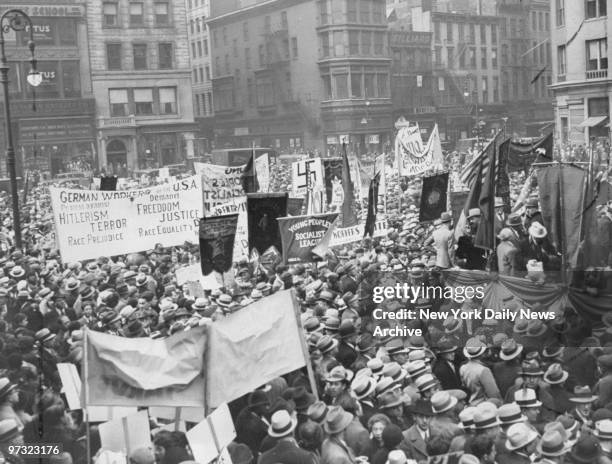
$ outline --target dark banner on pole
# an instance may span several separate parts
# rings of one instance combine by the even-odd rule
[[[326,202],[328,205],[332,203],[333,197],[334,185],[338,185],[341,183],[342,175],[342,158],[324,158],[322,160],[324,173],[324,177],[326,196]]]
[[[100,178],[100,190],[103,191],[116,191],[117,187],[117,182],[118,180],[117,176],[104,176]]]
[[[506,159],[503,161],[507,162],[507,172],[526,171],[535,162],[549,162],[553,160],[553,135],[552,133],[531,142],[510,141],[505,148],[503,153]]]
[[[275,193],[271,194],[247,194],[247,204],[249,244],[249,250],[255,248],[262,255],[269,247],[274,246],[277,250],[282,250],[282,242],[278,224],[278,218],[287,216],[288,193]]]
[[[288,264],[307,263],[316,261],[316,258],[311,251],[319,244],[338,216],[337,212],[332,214],[323,214],[311,216],[287,217],[278,219],[282,242],[282,249],[283,263]]]
[[[229,271],[232,267],[234,243],[235,239],[238,219],[238,214],[232,214],[228,215],[204,218],[200,219],[199,230],[199,238],[202,274],[207,275],[214,271],[221,273]]]
[[[457,223],[460,217],[461,213],[464,209],[469,193],[469,191],[465,190],[467,191],[453,192],[450,193],[450,207],[452,214],[454,224],[458,224]]]
[[[419,222],[424,222],[433,221],[439,218],[442,213],[447,210],[447,197],[449,174],[445,173],[429,177],[423,179],[419,218]]]

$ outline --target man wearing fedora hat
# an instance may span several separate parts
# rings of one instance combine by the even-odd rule
[[[353,420],[353,415],[345,411],[339,406],[331,406],[328,412],[323,427],[327,437],[324,441],[321,448],[321,464],[355,464],[355,457],[352,450],[348,446],[345,440],[344,433]]]
[[[270,424],[267,418],[268,410],[270,404],[266,393],[260,390],[255,390],[249,394],[247,401],[247,406],[240,411],[236,418],[236,432],[238,441],[247,445],[251,450],[254,456],[258,455],[261,443],[268,433],[268,428]]]
[[[443,212],[439,220],[439,224],[430,237],[424,242],[424,246],[429,246],[433,244],[433,246],[436,252],[436,257],[435,266],[443,269],[451,268],[454,257],[454,242],[455,244],[454,232],[452,228],[452,215],[448,212]]]
[[[536,448],[537,452],[542,458],[535,462],[539,464],[560,464],[565,462],[564,457],[570,450],[570,448],[564,440],[562,434],[556,430],[551,430],[544,433]]]
[[[498,464],[532,464],[531,456],[536,450],[538,437],[538,433],[523,423],[518,423],[511,426],[508,430],[507,434],[506,447],[509,453],[498,456]]]
[[[595,427],[594,436],[598,439],[601,450],[601,455],[597,463],[598,464],[612,464],[612,419],[604,419],[596,422]]]
[[[544,271],[551,271],[558,270],[560,266],[560,255],[547,237],[548,235],[547,229],[540,222],[536,221],[530,224],[528,231],[528,237],[522,240],[519,249],[520,260],[518,266],[519,271],[526,270],[526,263],[531,260],[541,262]]]
[[[272,415],[268,432],[268,436],[276,440],[276,445],[262,454],[257,461],[258,464],[317,464],[317,459],[313,454],[299,447],[294,437],[294,432],[298,421],[291,417],[288,411],[284,410],[279,410]]]
[[[492,372],[490,368],[484,364],[482,360],[488,348],[480,339],[475,337],[468,340],[464,348],[463,353],[467,360],[460,368],[460,374],[463,385],[467,388],[469,395],[469,405],[476,405],[483,401],[492,399],[497,400],[501,400],[501,395]]]
[[[598,396],[593,394],[589,386],[576,386],[569,400],[574,406],[570,413],[582,426],[582,430],[592,430],[593,425],[591,417],[593,409],[593,403],[598,400]]]
[[[458,389],[462,389],[463,387],[459,373],[459,368],[455,362],[458,346],[451,337],[446,336],[441,338],[435,347],[437,355],[432,367],[432,372],[439,381],[443,390]]]
[[[527,199],[525,205],[525,209],[522,218],[523,225],[524,231],[528,234],[529,229],[534,222],[539,222],[540,224],[544,224],[543,218],[541,213],[538,208],[538,199],[535,197],[531,197]]]
[[[481,212],[479,208],[473,208],[469,210],[467,218],[469,225],[464,235],[460,236],[457,241],[457,247],[455,252],[456,264],[465,269],[474,270],[484,270],[486,266],[487,260],[485,250],[474,245],[474,241],[480,221]]]
[[[402,433],[403,439],[400,445],[400,449],[403,450],[408,458],[420,462],[428,459],[427,448],[427,443],[430,437],[430,422],[433,415],[431,401],[419,399],[414,404],[409,407],[409,411],[412,415],[414,419],[414,424]]]
[[[570,394],[565,385],[569,375],[568,371],[564,370],[562,365],[558,363],[554,363],[549,366],[544,375],[543,379],[549,386],[548,391],[552,399],[552,409],[556,416],[557,415],[563,414],[571,410],[572,404],[569,399]]]
[[[605,354],[598,357],[597,361],[601,374],[594,388],[594,392],[598,395],[600,404],[607,404],[612,402],[612,354]]]
[[[456,397],[452,395],[447,391],[440,391],[433,394],[431,398],[431,404],[433,415],[429,425],[432,435],[441,435],[445,437],[450,441],[455,436],[461,434],[461,429],[458,424],[458,419],[456,409],[458,401]]]

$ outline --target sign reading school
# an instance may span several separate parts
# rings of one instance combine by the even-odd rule
[[[161,243],[165,246],[176,246],[188,241],[198,244],[198,232],[199,220],[203,215],[201,177],[196,175],[173,183],[157,187],[124,191],[95,191],[54,188],[50,189],[53,212],[59,246],[62,258],[66,262],[137,252],[154,248],[157,243]]]

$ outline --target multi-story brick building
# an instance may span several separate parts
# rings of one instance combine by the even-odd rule
[[[87,12],[93,91],[98,112],[97,126],[100,166],[108,171],[122,173],[135,169],[180,163],[193,156],[194,120],[191,74],[185,3],[181,0],[106,0],[99,2],[89,2]]]
[[[586,146],[595,138],[609,138],[608,122],[610,114],[609,104],[612,91],[609,86],[608,65],[611,53],[608,48],[607,39],[612,29],[612,21],[607,14],[607,0],[587,0],[583,2],[567,0],[551,1],[551,16],[553,23],[551,38],[553,50],[552,56],[554,81],[552,87],[554,94],[554,111],[558,140]]]
[[[60,1],[47,0],[38,2],[24,1],[0,5],[0,14],[9,9],[21,9],[32,18],[34,28],[35,54],[38,70],[42,75],[42,84],[34,90],[25,80],[30,69],[30,53],[27,46],[30,35],[29,30],[17,33],[10,31],[5,34],[6,52],[10,67],[9,80],[12,132],[17,156],[18,172],[23,168],[39,170],[53,175],[64,172],[90,170],[95,163],[95,138],[94,123],[95,105],[91,86],[85,2],[68,0]],[[4,159],[0,164],[0,177],[6,177],[6,163]],[[0,145],[3,160],[5,138],[1,136]],[[0,121],[4,129],[4,110],[0,107]],[[36,100],[36,110],[33,110],[32,99]]]
[[[194,147],[195,155],[200,156],[209,150],[213,137],[213,109],[212,76],[210,43],[206,21],[210,15],[210,5],[209,0],[186,0],[187,6],[188,33],[191,59],[193,103],[196,123],[198,127]]]
[[[254,142],[259,145],[269,145],[282,150],[320,149],[334,153],[346,136],[354,151],[381,150],[388,141],[392,127],[389,76],[390,63],[384,0],[363,0],[359,2],[343,0],[212,0],[209,24],[212,42],[213,74],[217,144],[249,145]]]

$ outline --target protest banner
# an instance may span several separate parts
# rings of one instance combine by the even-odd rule
[[[395,142],[395,153],[398,164],[400,176],[412,176],[420,174],[435,167],[441,168],[442,156],[439,133],[436,125],[430,136],[427,146],[423,146],[421,135],[418,125],[417,126],[403,127],[398,131]]]
[[[157,187],[124,191],[96,191],[76,190],[50,187],[50,192],[56,233],[62,259],[65,263],[107,256],[126,254],[154,248],[156,244],[161,243],[166,247],[182,245],[187,241],[197,244],[199,220],[202,216],[202,186],[200,177],[193,176],[175,183]]]
[[[150,416],[155,418],[175,421],[177,420],[197,423],[205,418],[205,410],[203,407],[199,408],[191,407],[158,407],[157,406],[148,408]]]
[[[445,173],[423,178],[421,198],[419,212],[419,222],[429,222],[440,218],[441,214],[447,210],[447,203],[448,181],[449,177],[448,173]]]
[[[165,339],[157,340],[146,338],[126,338],[88,330],[85,331],[84,377],[83,382],[85,390],[85,406],[161,406],[184,407],[204,407],[205,393],[204,367],[203,363],[207,340],[206,327],[198,327],[187,331],[177,333]]]
[[[365,225],[362,223],[354,226],[342,228],[335,228],[331,240],[330,247],[338,246],[358,241],[362,239],[364,235]],[[388,228],[387,221],[384,219],[375,222],[373,237],[378,237],[385,236]]]
[[[341,206],[343,202],[342,175],[342,160],[341,156],[336,158],[326,158],[322,160],[323,164],[324,178],[326,194],[326,201],[328,205],[335,206]]]
[[[270,184],[270,165],[269,156],[267,152],[262,155],[258,156],[255,160],[255,169],[259,186],[259,192],[265,193],[269,192]]]
[[[277,218],[287,216],[287,193],[275,193],[273,194],[248,194],[247,199],[248,243],[249,249],[256,248],[259,253],[263,253],[273,245],[277,250],[282,250],[282,243]]]
[[[282,255],[284,264],[288,264],[307,263],[315,261],[315,257],[312,253],[312,249],[317,246],[338,216],[337,212],[332,214],[324,214],[312,216],[301,216],[280,218],[278,219],[282,242]]]
[[[233,263],[232,258],[238,218],[239,214],[231,214],[229,215],[219,216],[204,218],[200,219],[200,227],[199,236],[201,267],[203,275],[208,275],[214,271],[221,273],[228,272],[231,268]]]
[[[102,448],[114,452],[118,452],[129,456],[131,452],[138,448],[151,445],[151,434],[148,414],[145,409],[134,414],[122,418],[116,419],[100,424],[98,428]]]
[[[242,178],[244,170],[244,165],[240,166],[224,166],[207,163],[194,162],[194,169],[197,175],[201,176],[202,182],[203,192],[204,214],[207,218],[210,214],[214,206],[225,204],[236,198],[245,196],[245,193],[242,184]]]
[[[212,413],[185,434],[195,460],[200,463],[208,463],[218,457],[221,453],[232,441],[236,437],[236,433],[232,417],[229,408],[227,404],[222,404]]]
[[[319,158],[302,160],[292,163],[292,197],[305,197],[307,193],[308,187],[315,190],[325,190],[323,167],[321,158]],[[307,178],[309,174],[310,179]]]
[[[209,329],[209,349],[207,353],[207,382],[208,406],[213,408],[236,399],[275,378],[300,368],[306,364],[306,358],[302,346],[302,337],[294,310],[295,301],[290,290],[277,292],[215,322]]]
[[[64,393],[69,410],[81,410],[81,381],[75,364],[69,363],[58,363],[57,366],[58,372],[62,385],[62,392]]]
[[[178,285],[182,285],[188,282],[199,282],[202,275],[201,270],[199,263],[195,263],[190,265],[182,267],[176,269],[175,274],[176,282]]]
[[[231,214],[238,214],[238,220],[236,228],[236,236],[234,242],[233,258],[235,262],[237,262],[243,259],[248,259],[249,255],[248,232],[248,219],[246,206],[247,204],[245,195],[234,199],[227,203],[213,207],[209,216],[219,216]]]
[[[287,214],[290,216],[298,216],[302,214],[302,210],[304,203],[304,199],[302,198],[288,198],[287,203]]]

